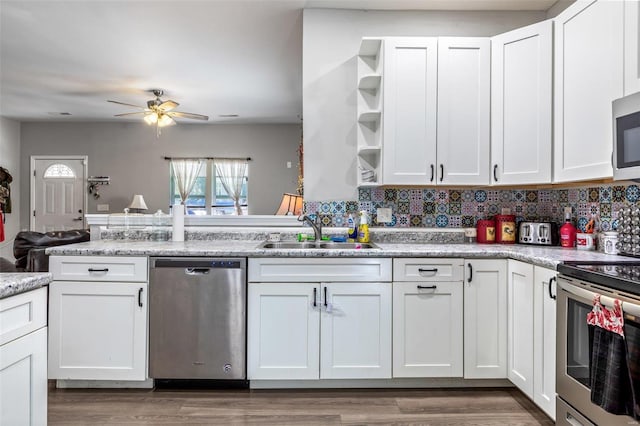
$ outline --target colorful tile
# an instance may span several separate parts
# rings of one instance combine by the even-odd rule
[[[432,189],[425,189],[427,190],[423,190],[423,200],[429,202],[434,202],[436,199],[436,190]]]
[[[610,203],[612,200],[612,188],[608,187],[600,187],[599,190],[599,200],[597,200],[601,203]]]
[[[478,202],[483,202],[487,201],[487,192],[483,190],[476,190],[474,194],[475,201]]]
[[[436,210],[435,203],[431,202],[424,202],[423,205],[423,214],[426,215],[431,215],[435,214]]]
[[[438,203],[447,203],[449,200],[449,191],[445,190],[439,190],[437,193],[436,199]]]
[[[410,200],[409,214],[414,215],[421,215],[423,212],[423,202],[420,200]]]
[[[624,202],[626,201],[625,188],[624,186],[613,186],[611,189],[611,201],[615,203],[616,202]]]
[[[600,198],[600,193],[599,188],[593,187],[587,189],[588,193],[588,201],[591,202],[598,202]]]
[[[526,191],[526,202],[530,203],[534,203],[538,202],[538,192],[529,190],[530,191]]]
[[[408,215],[410,212],[410,202],[408,201],[398,201],[397,204],[397,209],[396,211],[400,214],[404,215]]]
[[[371,193],[371,201],[378,202],[384,201],[385,192],[383,188],[374,188]]]
[[[392,202],[397,200],[398,198],[398,190],[389,188],[384,189],[384,201],[388,201]]]
[[[437,227],[447,227],[449,222],[449,219],[447,215],[441,214],[436,217],[436,221],[435,222]]]
[[[422,201],[423,199],[423,191],[421,190],[412,189],[409,193],[410,200],[415,201]]]
[[[461,213],[461,203],[457,202],[450,202],[449,205],[448,213],[451,215],[460,215]]]
[[[347,201],[345,207],[346,213],[353,213],[358,211],[359,207],[358,202],[354,201]],[[369,200],[360,200],[363,201],[371,201]]]
[[[637,185],[629,185],[626,189],[625,193],[626,197],[626,201],[633,203],[637,202],[640,198],[640,190]]]
[[[449,193],[448,198],[450,202],[461,202],[462,196],[462,195],[461,191],[455,190],[450,190]]]
[[[475,201],[475,191],[471,190],[465,190],[463,191],[462,192],[462,202],[471,202]]]
[[[423,219],[421,215],[411,215],[410,218],[410,227],[421,227],[422,225],[422,221]]]
[[[358,198],[360,201],[371,201],[371,188],[359,188],[358,195],[359,195]]]

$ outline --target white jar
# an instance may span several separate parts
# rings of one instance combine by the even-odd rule
[[[618,233],[614,231],[605,232],[602,239],[603,243],[604,253],[609,254],[618,254],[617,244],[618,240]]]

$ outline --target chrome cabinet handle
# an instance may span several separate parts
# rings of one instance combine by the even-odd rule
[[[471,263],[469,263],[468,262],[467,267],[468,265],[469,275],[466,282],[471,283],[473,275],[473,271]]]
[[[552,284],[555,280],[556,282],[556,277],[553,277],[549,279],[548,286],[549,297],[554,300],[557,299],[557,296],[552,294]]]
[[[417,285],[417,289],[430,289],[434,290],[438,288],[437,287],[436,285],[429,286],[425,286]]]

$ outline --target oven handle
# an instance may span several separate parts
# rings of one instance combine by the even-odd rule
[[[563,290],[586,301],[591,304],[593,301],[597,293],[578,287],[564,280],[559,280],[558,283]],[[622,305],[623,313],[629,315],[636,317],[636,321],[640,316],[640,304],[637,304],[622,300]],[[614,306],[614,298],[601,293],[600,303],[610,308]]]

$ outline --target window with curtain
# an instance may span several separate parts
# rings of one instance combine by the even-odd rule
[[[238,209],[232,193],[231,195],[225,188],[224,181],[225,177],[218,173],[218,168],[215,164],[221,162],[214,160],[207,160],[206,164],[202,167],[191,192],[185,202],[185,210],[186,214],[198,215],[238,215]],[[245,166],[243,173],[239,176],[235,175],[229,176],[232,182],[241,182],[238,202],[242,216],[248,214],[248,198],[247,194],[248,166]],[[170,204],[179,203],[181,199],[171,167],[170,168]]]

